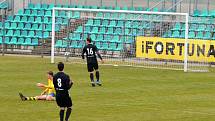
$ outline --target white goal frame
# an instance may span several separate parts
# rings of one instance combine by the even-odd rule
[[[52,10],[52,37],[51,41],[52,39],[51,46],[51,63],[54,63],[54,53],[55,45],[54,47],[55,43],[55,22],[56,20],[55,15],[55,11],[58,10],[70,11],[91,12],[104,12],[115,13],[113,12],[121,13],[142,14],[147,14],[164,15],[172,15],[185,16],[186,19],[185,24],[185,49],[184,54],[185,52],[184,57],[185,55],[184,60],[184,72],[188,72],[188,41],[189,41],[188,39],[188,35],[189,29],[188,31],[189,25],[188,26],[189,18],[189,13],[184,13],[168,12],[160,12],[144,11],[137,11],[121,10],[114,10],[98,9],[90,9],[74,8],[64,8],[54,7]]]

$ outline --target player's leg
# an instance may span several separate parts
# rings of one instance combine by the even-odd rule
[[[72,101],[70,97],[68,97],[66,103],[67,101],[67,109],[66,114],[65,121],[68,121],[72,110]]]
[[[64,121],[64,115],[65,107],[60,107],[60,112],[59,113],[60,117],[60,121]]]
[[[94,79],[94,75],[93,70],[94,72],[93,65],[90,63],[88,63],[87,66],[89,74],[90,74],[90,78],[92,86],[94,87],[95,85]]]
[[[37,98],[35,97],[27,97],[25,96],[21,93],[19,93],[19,95],[22,101],[27,101],[25,100],[30,101],[37,100]]]
[[[46,100],[47,95],[39,95],[41,96],[36,96],[35,99],[38,100]]]
[[[100,86],[102,85],[100,79],[100,74],[98,68],[98,63],[96,63],[94,64],[94,68],[96,72],[95,76],[96,74],[96,80],[97,78],[96,84]]]
[[[54,101],[55,100],[54,93],[50,93],[52,94],[48,94],[46,98],[47,101]]]

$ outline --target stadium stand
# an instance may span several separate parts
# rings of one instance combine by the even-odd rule
[[[93,18],[86,20],[85,27],[84,29],[82,25],[77,26],[73,32],[69,34],[69,37],[65,36],[60,39],[56,41],[55,48],[64,48],[69,47],[76,48],[80,48],[84,45],[83,41],[89,34],[99,49],[114,51],[118,51],[122,50],[122,43],[133,44],[135,36],[145,36],[145,29],[153,28],[154,23],[150,24],[146,21],[131,20],[136,17],[134,14],[113,14],[111,18],[115,19],[110,19],[111,13],[97,13],[96,19]],[[135,7],[129,7],[125,6],[123,7],[115,6],[117,7],[103,6],[91,6],[73,5],[35,4],[30,3],[27,8],[22,9],[18,10],[17,14],[7,17],[5,24],[5,43],[11,45],[38,46],[40,43],[40,39],[50,39],[50,33],[52,29],[52,10],[53,6],[60,7],[89,8],[90,9],[102,9],[121,10],[150,11],[150,9],[149,8]],[[206,10],[194,10],[189,26],[189,39],[215,39],[213,21],[215,14],[214,10],[210,11]],[[172,25],[171,29],[163,35],[163,37],[180,38],[184,38],[185,28],[185,23],[179,23],[179,22],[174,25]],[[56,21],[56,32],[61,31],[69,22],[67,14],[65,11],[57,11],[55,14],[57,18]],[[77,20],[81,17],[79,12],[73,12],[70,17]],[[3,32],[2,24],[0,21],[0,42],[2,42]],[[160,10],[157,8],[153,8],[151,11],[166,11],[164,10]],[[64,42],[63,40],[70,40],[70,44]],[[130,18],[130,21],[125,21],[124,18]],[[1,9],[7,7],[0,4]],[[143,17],[149,17],[148,15]]]

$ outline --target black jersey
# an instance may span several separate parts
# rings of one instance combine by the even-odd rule
[[[98,50],[96,46],[92,44],[89,44],[87,45],[83,48],[82,55],[83,60],[84,59],[84,55],[86,52],[87,63],[97,63],[97,60],[96,53],[98,53]]]
[[[59,72],[55,74],[53,78],[53,82],[56,92],[56,94],[67,93],[69,92],[67,91],[71,88],[72,84],[72,82],[70,85],[70,77],[66,74],[63,72]]]

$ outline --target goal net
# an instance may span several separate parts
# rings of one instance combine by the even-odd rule
[[[99,50],[105,61],[105,64],[121,66],[128,66],[152,68],[171,69],[175,70],[194,71],[198,71],[203,72],[208,71],[209,60],[207,55],[207,51],[210,45],[209,42],[200,40],[188,39],[190,33],[188,30],[189,25],[188,20],[189,15],[185,13],[159,12],[141,11],[113,10],[94,9],[64,8],[53,8],[52,15],[52,44],[51,63],[55,62],[57,57],[58,61],[64,59],[69,62],[76,63],[83,63],[81,56],[82,49],[85,45],[86,38],[89,37],[93,40],[92,44],[95,44]]]

